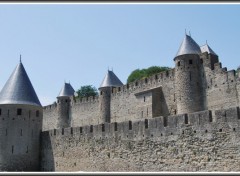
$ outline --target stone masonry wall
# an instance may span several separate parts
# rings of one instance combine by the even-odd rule
[[[43,107],[43,126],[42,130],[45,131],[52,129],[56,129],[58,124],[58,115],[57,108],[57,104],[56,102],[52,104],[47,106]]]
[[[92,126],[86,126],[46,131],[42,133],[42,163],[41,167],[43,171],[140,171],[214,171],[240,171],[240,146],[240,116],[239,107],[221,110],[216,110],[215,112],[207,111],[196,112],[196,113],[171,116],[166,118],[158,117],[151,119],[132,122],[127,121],[123,122]]]
[[[238,106],[238,99],[237,83],[236,79],[235,72],[234,70],[229,71],[228,72],[226,68],[221,68],[221,63],[216,63],[214,67],[214,70],[210,70],[209,68],[205,68],[205,72],[207,83],[206,82],[207,98],[207,105],[208,109],[213,110],[223,108],[228,108]]]
[[[88,125],[90,124],[95,125],[101,123],[99,112],[99,97],[88,97],[88,99],[86,98],[82,98],[84,99],[74,101],[72,98],[72,103],[70,108],[71,126],[74,127],[84,125]]]

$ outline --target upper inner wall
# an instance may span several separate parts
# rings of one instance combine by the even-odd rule
[[[141,80],[137,81],[112,89],[110,106],[111,112],[111,122],[120,122],[128,120],[138,120],[144,118],[152,118],[154,113],[152,112],[158,112],[158,115],[165,116],[178,114],[177,109],[176,92],[177,88],[175,82],[175,68],[170,70],[163,72]],[[219,59],[205,53],[200,55],[203,66],[203,71],[201,77],[201,83],[205,93],[201,96],[203,97],[206,109],[211,110],[234,107],[239,106],[240,82],[236,77],[234,69],[228,72],[226,68],[222,68],[221,63],[217,60]],[[101,124],[102,122],[100,118],[100,102],[99,97],[91,97],[75,100],[72,96],[71,100],[70,111],[70,119],[72,127],[77,126],[94,124]],[[43,114],[43,129],[46,130],[55,128],[58,120],[57,109],[58,104],[56,103],[44,107]],[[153,94],[147,91],[161,86],[161,92],[157,94]],[[160,106],[156,105],[157,99],[154,95],[159,96]],[[142,95],[138,94],[142,92]]]

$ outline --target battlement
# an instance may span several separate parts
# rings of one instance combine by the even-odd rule
[[[80,98],[76,98],[72,96],[71,99],[72,105],[86,103],[94,102],[98,102],[99,100],[99,96],[92,96]]]
[[[155,87],[158,85],[164,84],[170,80],[171,81],[175,80],[174,79],[175,68],[174,70],[174,68],[172,69],[155,74],[149,77],[138,80],[122,86],[121,87],[117,87],[112,89],[112,95],[114,96],[118,95],[122,95],[123,93],[140,92],[145,90],[148,89]]]
[[[75,127],[59,129],[50,130],[48,131],[51,136],[56,137],[72,135],[78,135],[84,138],[102,139],[107,138],[116,138],[128,140],[137,140],[141,138],[151,137],[160,138],[163,136],[167,137],[171,136],[184,134],[184,129],[190,126],[194,129],[194,133],[199,133],[203,134],[208,133],[212,131],[222,132],[230,129],[223,124],[227,124],[232,127],[230,130],[236,131],[240,131],[240,114],[239,107],[229,108],[230,109],[217,110],[214,112],[208,110],[204,111],[197,112],[189,114],[184,114],[165,117],[162,116],[150,119],[146,119],[135,121],[126,121],[118,123],[117,122],[111,123],[107,123],[96,125],[88,125],[79,127]]]
[[[57,103],[55,101],[54,103],[46,106],[43,106],[43,109],[46,110],[56,109],[57,107]]]

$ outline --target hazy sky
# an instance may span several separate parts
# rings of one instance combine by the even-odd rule
[[[122,82],[125,83],[129,74],[134,70],[138,68],[146,68],[152,65],[174,67],[173,59],[184,37],[185,29],[191,32],[191,36],[200,46],[205,44],[206,40],[212,49],[218,54],[223,66],[228,68],[228,70],[235,69],[240,65],[239,53],[240,49],[240,4],[228,5],[230,4],[203,4],[197,5],[185,4],[174,4],[170,5],[162,4],[47,4],[0,4],[0,57],[1,61],[0,74],[0,88],[2,88],[19,61],[19,55],[22,54],[22,61],[42,105],[46,105],[54,102],[62,87],[65,81],[70,82],[75,90],[84,85],[92,85],[98,88],[102,81],[107,71],[108,67],[112,69]]]

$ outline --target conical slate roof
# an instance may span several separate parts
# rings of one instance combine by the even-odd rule
[[[206,45],[201,46],[201,51],[202,53],[207,52],[210,54],[217,55],[210,47],[208,44],[204,44]]]
[[[65,83],[58,96],[59,97],[73,96],[75,91],[71,85],[70,83]]]
[[[118,87],[123,85],[123,84],[119,79],[113,72],[114,71],[109,71],[109,69],[103,80],[99,88],[106,87]]]
[[[182,42],[176,55],[176,57],[181,55],[190,54],[200,54],[201,52],[201,50],[199,46],[191,37],[192,36],[185,35],[185,37]]]
[[[0,93],[0,104],[25,104],[30,105],[41,106],[41,104],[38,98],[26,72],[22,63],[20,62],[16,67]]]

